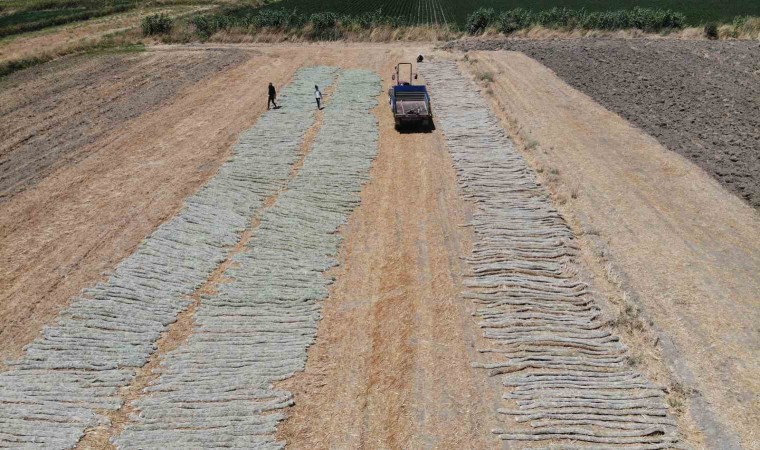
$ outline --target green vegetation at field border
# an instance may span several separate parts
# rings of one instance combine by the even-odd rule
[[[686,16],[682,13],[669,10],[640,8],[636,7],[631,10],[597,11],[577,10],[555,7],[550,9],[536,12],[519,8],[503,12],[499,14],[492,8],[479,8],[467,17],[466,31],[471,34],[480,34],[490,27],[495,27],[501,32],[508,34],[520,30],[538,26],[554,29],[571,30],[579,29],[584,30],[615,30],[636,29],[648,32],[660,32],[666,30],[678,30],[684,28],[687,23]]]
[[[145,44],[126,41],[119,39],[114,36],[108,36],[96,42],[89,42],[66,48],[60,51],[49,53],[45,53],[35,56],[8,61],[0,63],[0,79],[18,71],[36,66],[66,56],[84,54],[121,53],[140,52],[145,50]]]
[[[38,1],[20,0],[13,0],[7,4],[0,6],[0,38],[44,29],[71,23],[84,21],[125,12],[142,7],[162,6],[216,4],[216,0],[87,0],[42,0]]]
[[[475,0],[469,1],[455,0],[282,0],[272,7],[298,11],[305,14],[330,11],[340,15],[346,14],[355,15],[381,10],[383,15],[414,18],[414,25],[453,24],[463,27],[468,16],[475,10],[481,8],[490,8],[500,12],[519,8],[534,11],[545,11],[555,7],[594,12],[603,12],[619,10],[631,10],[637,7],[651,9],[678,11],[685,14],[690,26],[702,26],[707,22],[728,23],[733,17],[749,15],[760,16],[760,2],[756,0],[693,0],[689,1],[681,0]]]
[[[142,33],[146,36],[167,33],[171,31],[173,24],[172,17],[162,12],[156,14],[144,17],[141,23]]]
[[[303,30],[305,37],[317,40],[338,40],[343,36],[343,32],[362,29],[366,30],[386,26],[397,28],[411,25],[404,17],[382,15],[381,11],[370,12],[357,15],[339,14],[332,12],[321,12],[309,14],[304,14],[294,10],[246,7],[226,8],[219,12],[195,16],[190,20],[197,34],[203,37],[208,37],[220,31],[243,30],[250,32],[265,29],[284,31]]]
[[[331,12],[303,13],[296,9],[290,10],[272,7],[262,8],[231,6],[210,13],[200,14],[189,19],[190,31],[184,35],[194,34],[201,39],[207,39],[217,33],[256,35],[263,32],[281,33],[289,39],[296,38],[311,40],[336,40],[360,34],[369,35],[368,31],[383,27],[401,29],[419,26],[416,18],[386,15],[380,10],[353,15]],[[629,10],[593,11],[554,7],[547,10],[533,11],[518,8],[500,13],[490,8],[479,8],[470,14],[464,27],[449,23],[428,26],[436,29],[449,31],[453,34],[464,31],[470,34],[480,34],[487,30],[509,34],[522,30],[541,28],[565,31],[581,30],[590,31],[640,30],[647,33],[668,33],[684,29],[688,24],[686,16],[682,13],[670,10],[639,8]],[[756,37],[752,30],[757,19],[746,17],[738,17],[730,24],[722,25],[721,37]]]

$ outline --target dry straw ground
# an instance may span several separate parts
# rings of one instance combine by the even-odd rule
[[[589,279],[614,301],[606,307],[610,321],[634,348],[632,363],[671,388],[671,406],[684,412],[680,422],[689,442],[699,446],[705,429],[708,440],[724,429],[750,447],[755,438],[757,411],[751,400],[760,389],[755,382],[757,339],[754,333],[760,267],[760,227],[756,212],[687,160],[663,148],[656,140],[563,82],[554,73],[520,53],[485,53],[474,55],[473,72],[492,74],[482,86],[515,134],[524,137],[524,152],[542,175],[581,241]],[[393,63],[418,55],[460,58],[417,44],[335,44],[162,46],[141,54],[65,60],[5,79],[0,94],[33,117],[16,117],[14,130],[29,130],[25,124],[34,123],[38,150],[65,142],[71,121],[60,121],[58,116],[79,109],[84,131],[96,123],[101,132],[28,187],[0,202],[0,284],[6,297],[0,300],[0,336],[5,344],[1,357],[13,357],[59,314],[72,297],[122,260],[158,225],[175,215],[183,200],[215,173],[241,132],[251,126],[266,106],[265,83],[285,84],[299,67],[318,64],[370,68],[388,79]],[[306,371],[287,383],[296,394],[296,406],[280,435],[299,448],[349,442],[367,448],[405,440],[429,446],[475,442],[490,446],[499,386],[469,366],[479,338],[466,303],[460,301],[462,262],[472,239],[466,226],[468,208],[457,192],[453,170],[439,130],[429,134],[396,134],[383,101],[375,113],[381,124],[380,151],[359,208],[342,232],[345,237],[342,261]],[[144,85],[153,86],[186,60],[223,61],[209,66],[204,74],[166,91],[166,98],[149,106],[133,102],[129,84],[108,70],[114,64],[140,68]],[[101,109],[111,107],[128,116],[125,122],[103,123]],[[51,110],[37,93],[44,87],[57,92],[58,110]],[[702,424],[702,401],[713,405],[714,429]],[[9,171],[23,171],[26,163],[15,159]],[[3,158],[20,147],[6,149]]]

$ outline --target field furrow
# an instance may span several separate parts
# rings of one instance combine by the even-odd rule
[[[404,2],[403,13],[402,17],[404,17],[411,24],[413,24],[413,14],[415,7],[415,6],[414,2]]]
[[[446,15],[443,4],[439,1],[441,0],[436,0],[438,9],[440,14],[441,24],[445,25],[449,24],[446,18]]]
[[[678,429],[670,413],[663,388],[652,383],[629,365],[626,359],[627,350],[605,326],[587,287],[577,276],[577,247],[573,233],[555,208],[473,84],[462,74],[454,61],[424,65],[424,75],[433,94],[439,125],[446,136],[463,194],[478,206],[471,221],[475,234],[475,245],[468,261],[470,270],[464,295],[477,305],[476,317],[490,346],[480,349],[483,358],[476,366],[488,369],[490,376],[500,376],[510,405],[498,411],[513,419],[501,430],[494,431],[502,439],[521,446],[534,442],[572,444],[582,448],[599,448],[599,444],[628,447],[669,448],[679,443]],[[455,96],[442,95],[449,86],[459,86],[459,94]]]
[[[157,58],[119,58],[119,63],[109,62],[111,68],[98,80],[89,72],[62,75],[67,81],[61,86],[52,83],[48,76],[37,76],[32,91],[24,91],[15,86],[0,93],[0,159],[0,202],[6,201],[18,193],[33,186],[62,165],[85,158],[88,154],[81,150],[93,142],[106,136],[117,127],[147,111],[154,110],[189,86],[230,66],[242,63],[246,55],[240,54],[236,61],[218,55],[189,55],[178,62],[176,58],[161,60]],[[98,105],[97,121],[88,120],[90,102],[108,99]],[[93,72],[97,71],[98,60],[92,60]],[[40,118],[36,123],[29,123],[29,117]],[[164,75],[173,70],[177,71],[170,76]]]

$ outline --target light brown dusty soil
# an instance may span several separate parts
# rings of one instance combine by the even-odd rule
[[[452,163],[440,133],[397,134],[387,107],[387,95],[383,95],[376,113],[381,123],[380,151],[371,171],[372,180],[362,193],[362,203],[345,228],[341,268],[335,269],[337,280],[330,297],[326,300],[316,344],[310,349],[306,371],[283,384],[295,393],[295,404],[278,435],[293,448],[494,448],[500,444],[490,431],[496,427],[500,394],[498,383],[470,366],[480,333],[470,315],[470,303],[460,298],[463,263],[461,257],[467,254],[470,238],[462,224],[466,222],[466,208],[458,195]],[[384,76],[399,58],[385,59]]]
[[[561,81],[553,72],[522,54],[509,52],[477,52],[469,57],[476,60],[473,71],[490,71],[496,80],[487,89],[533,148],[528,156],[557,177],[563,203],[588,235],[596,235],[603,244],[602,254],[630,294],[644,307],[644,311],[662,333],[661,347],[674,371],[688,386],[696,389],[691,412],[706,431],[708,441],[719,442],[721,429],[734,439],[738,435],[745,448],[757,448],[760,420],[758,372],[760,368],[758,328],[760,321],[760,216],[687,159],[667,150],[656,141]]]
[[[720,41],[663,39],[585,39],[511,40],[469,40],[451,44],[474,50],[509,50],[523,52],[553,70],[567,83],[596,100],[599,104],[623,117],[659,141],[663,146],[680,154],[713,176],[727,188],[756,208],[760,208],[760,73],[760,44],[751,40],[724,40]]]
[[[250,53],[242,51],[231,52],[185,52],[166,54],[154,52],[129,55],[111,54],[65,58],[48,66],[17,73],[4,80],[0,92],[0,114],[3,118],[0,126],[0,202],[38,182],[58,167],[72,164],[85,157],[96,148],[88,145],[100,141],[130,120],[175,100],[178,94],[203,79],[235,66],[251,57]]]

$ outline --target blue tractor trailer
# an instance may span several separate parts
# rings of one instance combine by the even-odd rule
[[[413,81],[417,79],[417,75],[413,71],[413,67],[411,63],[399,63],[395,69],[395,73],[392,77],[396,84],[388,90],[390,107],[395,119],[395,125],[397,129],[408,126],[431,128],[433,123],[433,117],[428,93],[425,85],[414,85]]]

